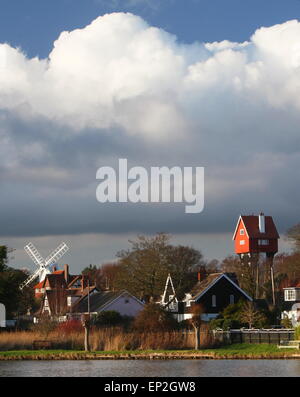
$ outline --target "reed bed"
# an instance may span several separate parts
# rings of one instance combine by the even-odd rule
[[[153,332],[149,333],[143,332],[127,332],[119,328],[103,328],[92,330],[90,336],[90,345],[92,351],[122,351],[145,350],[173,350],[194,349],[194,334],[190,332],[175,331],[163,332]],[[34,331],[21,331],[19,332],[0,332],[0,351],[17,350],[36,350],[35,343],[38,341],[44,341],[51,342],[51,349],[84,350],[84,331],[65,333],[54,331],[45,336],[44,334]],[[205,348],[212,347],[214,343],[212,334],[206,329],[200,331],[200,347]]]

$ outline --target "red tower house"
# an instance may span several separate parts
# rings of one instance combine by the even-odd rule
[[[273,266],[273,260],[275,255],[278,251],[278,240],[280,237],[278,233],[274,222],[271,216],[266,216],[262,213],[258,215],[241,215],[238,220],[233,239],[235,243],[235,251],[240,257],[242,261],[246,258],[252,259],[253,258],[258,258],[259,254],[265,254],[270,267],[272,287],[273,303],[275,305],[274,277]],[[257,287],[258,285],[258,277],[257,279]],[[257,278],[258,276],[258,270],[257,272]]]

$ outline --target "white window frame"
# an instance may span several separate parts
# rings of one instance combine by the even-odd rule
[[[296,290],[294,289],[288,289],[286,290],[285,291],[285,301],[295,301],[296,299]]]
[[[245,235],[245,230],[244,229],[240,229],[240,235]]]
[[[240,245],[245,245],[245,240],[240,240]]]

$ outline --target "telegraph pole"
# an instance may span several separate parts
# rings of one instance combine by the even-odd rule
[[[84,315],[83,325],[85,330],[85,339],[84,341],[85,351],[88,352],[90,351],[90,343],[89,339],[90,335],[90,291],[89,278],[88,280],[88,297],[87,295],[88,303],[88,313]]]

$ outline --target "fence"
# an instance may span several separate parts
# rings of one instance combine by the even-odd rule
[[[294,330],[292,329],[241,329],[235,330],[234,329],[227,331],[214,331],[214,336],[216,340],[222,343],[230,343],[228,344],[237,343],[254,343],[258,344],[262,343],[275,344],[280,344],[281,341],[289,341],[294,339]]]

